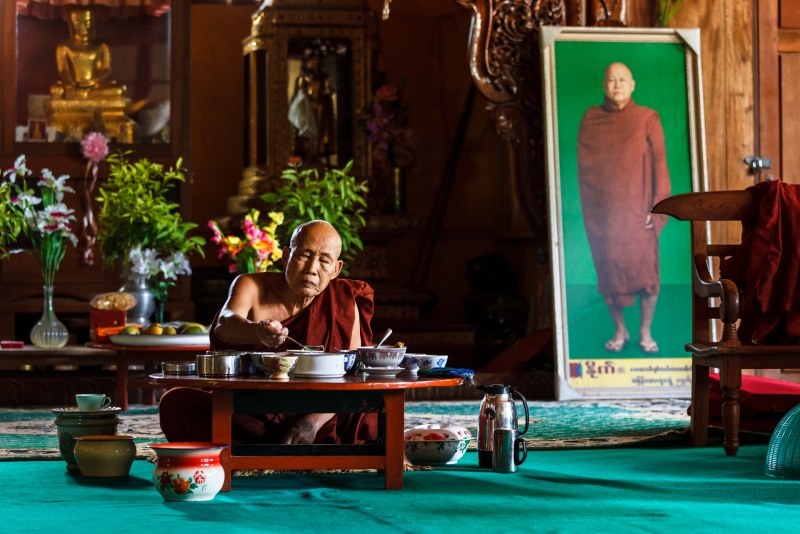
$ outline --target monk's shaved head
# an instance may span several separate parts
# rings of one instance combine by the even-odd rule
[[[635,88],[635,81],[633,78],[631,70],[624,63],[618,62],[614,62],[607,66],[604,72],[603,87],[606,97],[617,105],[619,109],[623,109],[631,99],[631,96]]]
[[[335,228],[329,222],[322,220],[314,220],[298,225],[292,234],[290,242],[290,247],[292,251],[296,250],[298,245],[302,244],[305,239],[311,237],[328,241],[331,241],[335,251],[334,259],[338,259],[341,253],[342,245],[341,238]]]

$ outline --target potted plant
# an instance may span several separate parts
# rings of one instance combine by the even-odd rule
[[[128,313],[133,322],[147,323],[156,306],[156,299],[162,302],[166,299],[166,288],[162,282],[173,280],[173,275],[190,273],[185,258],[195,252],[203,255],[204,238],[187,234],[198,225],[183,221],[178,211],[179,205],[170,200],[176,183],[186,181],[181,169],[183,159],[178,159],[175,168],[165,169],[163,165],[144,159],[132,163],[125,158],[128,153],[119,153],[109,157],[109,175],[105,184],[99,188],[98,240],[105,264],[111,264],[121,258],[125,272],[125,289],[135,293],[138,305]],[[136,264],[138,272],[131,270],[132,265],[131,252],[137,246],[140,253],[147,251],[153,261],[146,266],[140,262]],[[155,259],[177,268],[165,267],[169,272],[161,271],[161,264]]]
[[[343,169],[327,168],[322,176],[315,167],[300,171],[297,165],[292,165],[282,173],[283,183],[275,193],[267,193],[260,198],[284,214],[284,224],[278,227],[277,236],[280,243],[288,244],[295,228],[305,222],[318,219],[326,220],[337,230],[342,240],[342,257],[350,260],[363,245],[358,233],[359,229],[365,225],[363,214],[366,204],[365,196],[369,191],[366,181],[360,183],[350,174],[353,163],[352,159]]]

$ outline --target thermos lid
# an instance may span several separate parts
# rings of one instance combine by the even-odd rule
[[[494,384],[487,386],[477,386],[476,389],[487,393],[491,395],[496,395],[509,394],[512,388],[513,387],[500,384]]]

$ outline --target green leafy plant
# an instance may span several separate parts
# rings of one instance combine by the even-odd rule
[[[126,153],[114,154],[108,158],[110,168],[107,182],[100,187],[97,200],[101,207],[98,217],[98,239],[105,264],[111,264],[121,256],[127,263],[129,251],[137,245],[166,254],[179,252],[185,255],[195,251],[202,256],[205,239],[197,236],[188,237],[188,233],[198,225],[183,221],[178,211],[179,205],[170,201],[169,196],[176,184],[186,180],[181,170],[182,159],[177,159],[176,168],[164,169],[163,165],[142,159],[134,163],[125,160]]]
[[[11,182],[2,182],[0,185],[0,259],[7,257],[9,253],[5,246],[15,242],[25,227],[25,218],[23,213],[12,206],[12,200],[15,196]]]
[[[668,27],[671,20],[686,1],[687,0],[658,0],[658,26],[664,28]]]
[[[322,219],[334,226],[342,240],[342,255],[346,260],[364,247],[358,235],[359,229],[364,226],[363,209],[366,205],[365,197],[369,190],[365,181],[360,183],[350,174],[353,163],[352,159],[343,169],[326,169],[322,177],[316,169],[299,170],[297,166],[291,166],[282,173],[283,184],[276,193],[269,193],[262,196],[263,201],[274,206],[273,210],[284,212],[284,224],[278,227],[278,238],[280,243],[289,244],[291,235],[297,226],[308,221]]]

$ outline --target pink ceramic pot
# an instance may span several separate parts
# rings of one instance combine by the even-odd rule
[[[155,487],[166,501],[210,501],[220,491],[225,479],[225,474],[220,462],[220,452],[229,445],[206,442],[172,442],[174,443],[151,444],[150,447],[157,452],[158,462],[152,476]]]

